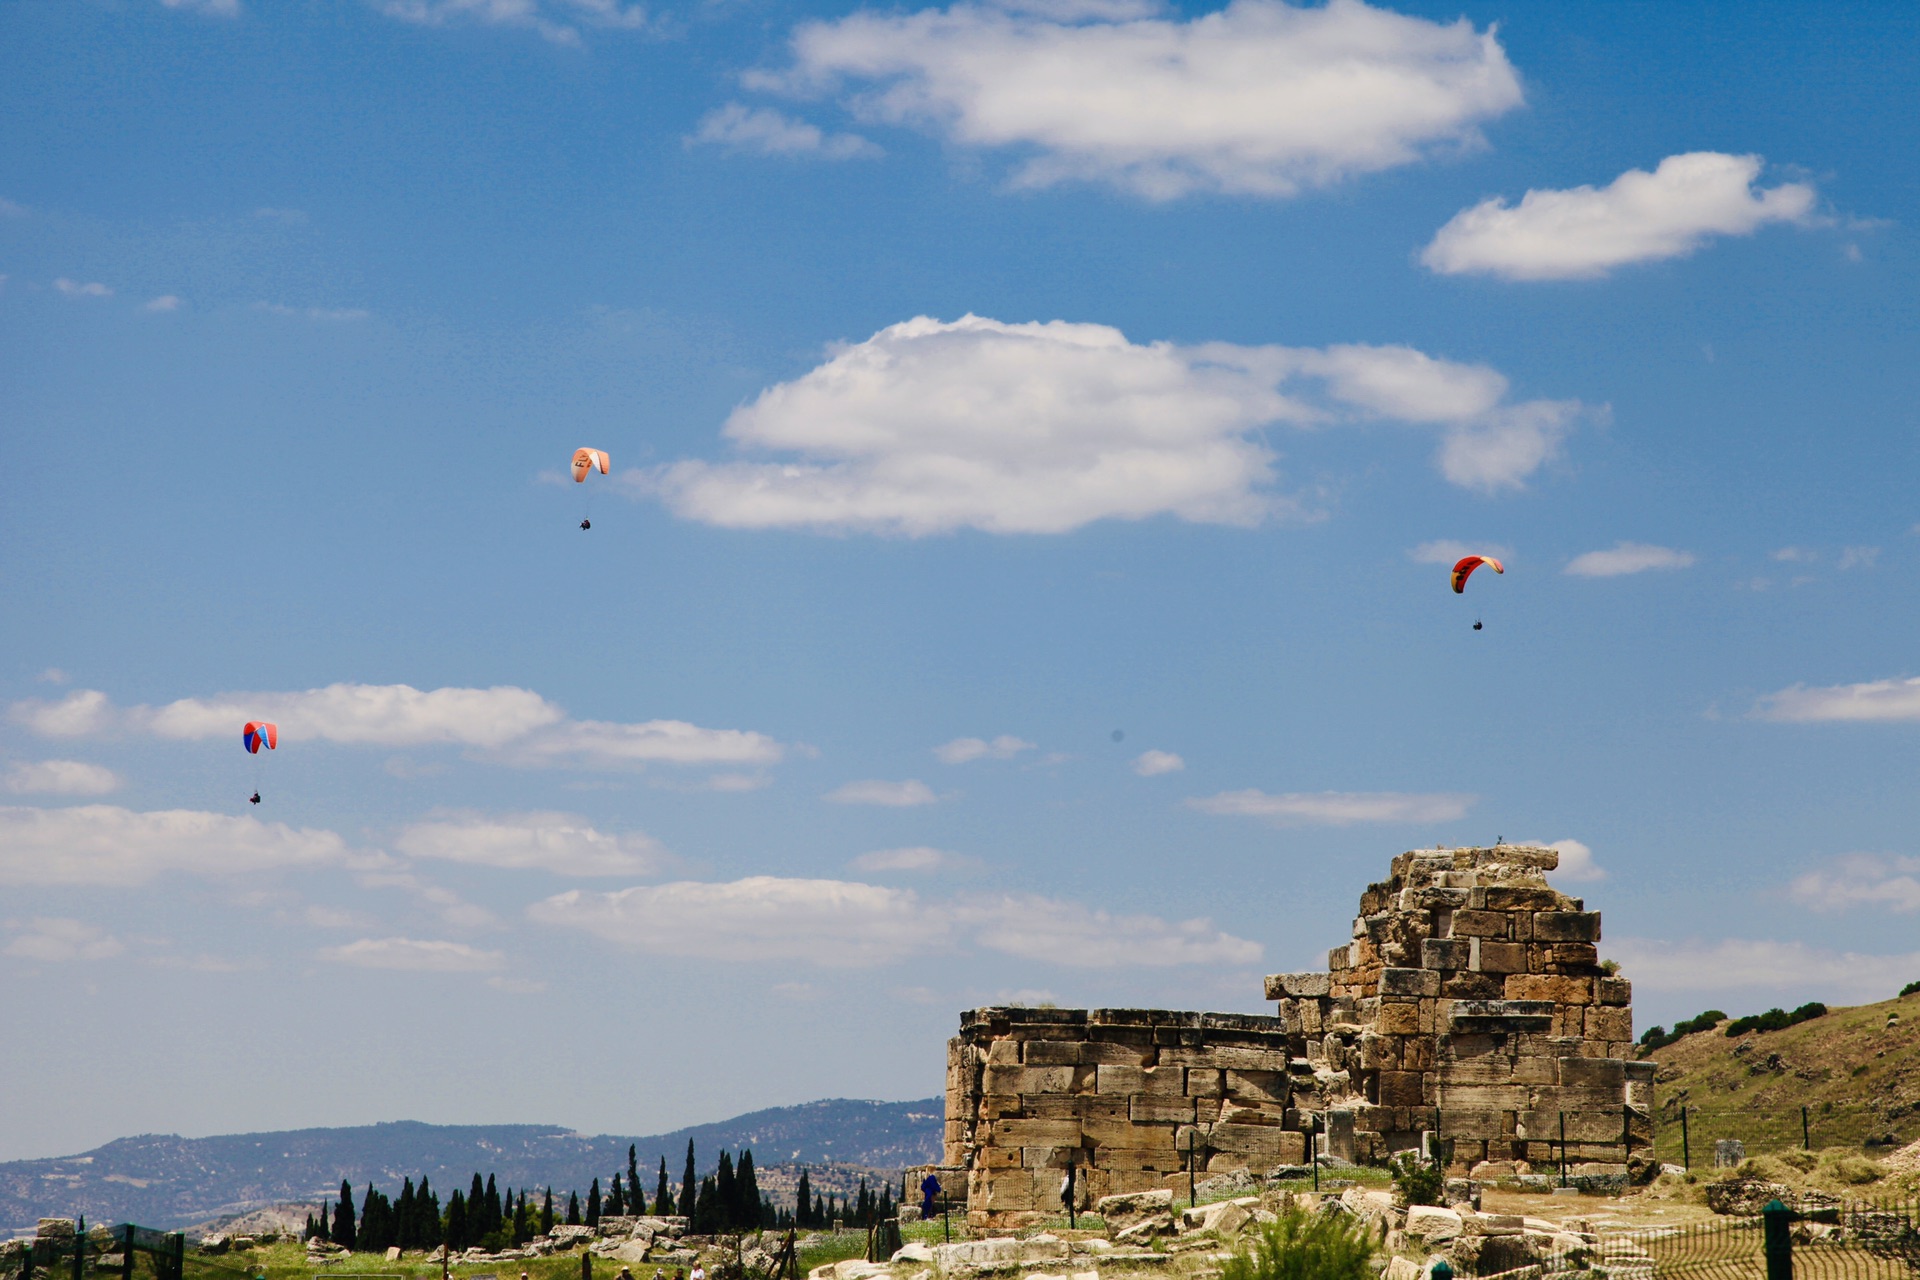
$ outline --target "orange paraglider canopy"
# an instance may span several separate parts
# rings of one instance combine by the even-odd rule
[[[576,450],[572,459],[572,474],[576,483],[583,482],[589,472],[596,469],[602,474],[608,474],[610,470],[610,457],[604,450],[583,447]]]
[[[1472,573],[1483,564],[1490,567],[1497,574],[1504,574],[1504,568],[1500,561],[1492,557],[1469,555],[1458,560],[1451,571],[1451,584],[1454,594],[1463,593],[1467,580]]]
[[[258,754],[263,747],[268,750],[277,750],[277,725],[267,722],[247,722],[243,729],[243,743],[247,751],[252,754]]]

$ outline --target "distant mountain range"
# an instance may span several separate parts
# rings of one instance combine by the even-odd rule
[[[625,1170],[628,1145],[634,1145],[649,1194],[662,1156],[677,1194],[688,1141],[693,1140],[701,1173],[711,1172],[722,1149],[752,1148],[764,1189],[777,1195],[791,1180],[777,1174],[780,1165],[835,1165],[840,1169],[816,1182],[822,1189],[836,1189],[859,1170],[892,1171],[940,1159],[944,1103],[936,1098],[907,1102],[828,1100],[749,1113],[729,1120],[648,1136],[587,1135],[544,1125],[445,1126],[406,1121],[361,1126],[190,1138],[155,1134],[121,1139],[76,1156],[0,1163],[0,1234],[32,1228],[39,1217],[84,1215],[92,1223],[132,1222],[170,1229],[271,1204],[319,1201],[336,1196],[343,1177],[362,1192],[369,1180],[393,1196],[404,1177],[428,1176],[443,1202],[454,1189],[465,1189],[476,1171],[505,1187],[584,1191],[596,1176],[606,1191],[615,1172]]]

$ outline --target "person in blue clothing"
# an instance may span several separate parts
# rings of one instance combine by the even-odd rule
[[[924,1179],[920,1186],[923,1200],[922,1205],[922,1219],[929,1219],[935,1215],[934,1201],[941,1191],[941,1185],[937,1177],[930,1172]]]

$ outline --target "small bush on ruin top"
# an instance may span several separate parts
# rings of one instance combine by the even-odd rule
[[[1310,1214],[1295,1206],[1288,1206],[1274,1222],[1258,1226],[1226,1262],[1220,1280],[1374,1280],[1373,1258],[1376,1245],[1366,1223],[1351,1214]]]
[[[1403,1206],[1443,1204],[1445,1171],[1435,1163],[1420,1158],[1411,1152],[1403,1152],[1389,1163],[1397,1203]]]

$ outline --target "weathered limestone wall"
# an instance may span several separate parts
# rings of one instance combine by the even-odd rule
[[[1266,986],[1290,1032],[1297,1034],[1326,1092],[1343,1095],[1354,1113],[1355,1154],[1364,1159],[1418,1146],[1422,1130],[1455,1140],[1455,1162],[1558,1162],[1563,1117],[1567,1159],[1586,1175],[1623,1173],[1632,1144],[1650,1145],[1652,1063],[1632,1063],[1631,983],[1599,967],[1600,916],[1547,884],[1543,873],[1558,866],[1554,849],[1498,846],[1491,848],[1411,851],[1394,859],[1389,879],[1366,888],[1350,942],[1331,951],[1328,973],[1273,975]]]
[[[1305,1161],[1305,1136],[1285,1123],[1291,1093],[1289,1036],[1279,1018],[1154,1010],[987,1008],[964,1013],[960,1035],[949,1043],[945,1164],[968,1166],[968,1214],[980,1225],[1002,1225],[1060,1211],[1059,1190],[1066,1167],[1074,1165],[1082,1202],[1102,1196],[1169,1185],[1174,1174],[1183,1192],[1188,1148],[1194,1146],[1196,1169],[1208,1172],[1299,1164]]]
[[[1265,994],[1278,1002],[1278,1017],[1144,1010],[977,1009],[962,1015],[961,1034],[949,1043],[944,1165],[967,1168],[968,1215],[977,1225],[1006,1226],[1058,1212],[1061,1177],[1071,1163],[1083,1199],[1162,1186],[1184,1191],[1190,1153],[1196,1174],[1303,1164],[1311,1131],[1320,1152],[1365,1161],[1420,1147],[1426,1131],[1452,1142],[1456,1171],[1512,1172],[1520,1162],[1556,1167],[1564,1155],[1573,1176],[1619,1176],[1635,1148],[1651,1146],[1652,1064],[1632,1062],[1631,984],[1599,967],[1600,916],[1548,886],[1543,874],[1558,865],[1555,850],[1501,845],[1490,848],[1418,850],[1395,857],[1388,880],[1367,886],[1349,943],[1332,950],[1328,972],[1271,975]]]

